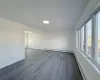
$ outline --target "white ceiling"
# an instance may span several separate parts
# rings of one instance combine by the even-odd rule
[[[35,27],[34,28],[48,31],[55,30],[63,30],[68,28],[72,28],[75,27],[75,26],[83,12],[88,2],[88,0],[0,0],[0,17],[7,19],[23,24],[27,25],[31,27]],[[49,25],[45,25],[41,22],[44,20],[49,20],[50,22],[50,24]]]

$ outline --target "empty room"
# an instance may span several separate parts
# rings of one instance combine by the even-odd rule
[[[100,80],[100,0],[0,0],[0,80]]]

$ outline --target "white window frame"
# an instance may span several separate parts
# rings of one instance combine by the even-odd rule
[[[82,44],[83,40],[83,36],[84,38],[83,34],[83,30],[81,30],[85,27],[83,25],[80,30],[80,33],[81,37],[80,35],[81,40],[80,45],[80,49],[83,53],[84,51],[83,42]],[[82,48],[83,48],[83,49],[82,50]]]
[[[97,19],[97,15],[100,11],[99,9],[99,12],[98,10],[94,16],[94,24],[95,26],[94,25],[95,29],[94,35],[95,33],[94,40],[95,40],[94,43],[94,52],[95,50],[94,54],[95,53],[94,57],[95,61],[99,64],[99,69],[100,67],[100,62],[97,61],[97,56],[98,58],[97,54],[98,56],[98,27],[97,23],[98,25],[97,21],[98,23]]]
[[[86,46],[88,46],[87,43],[87,34],[86,36],[87,32],[86,29],[87,31],[86,27],[86,23],[84,26],[84,51],[85,55],[86,55],[88,47]]]
[[[99,68],[100,71],[100,62],[99,64],[97,60],[96,57],[97,59],[98,49],[98,32],[97,19],[97,15],[100,11],[100,7],[98,7],[95,11],[95,12],[91,14],[87,21],[85,21],[83,25],[84,27],[84,52],[82,52],[81,49],[80,45],[81,47],[80,39],[81,41],[81,36],[80,35],[82,34],[79,35],[81,28],[80,28],[76,31],[78,31],[78,43],[77,41],[78,45],[78,50],[79,50],[83,53],[85,53],[84,54],[87,58],[88,59]],[[91,56],[90,58],[87,54],[88,52],[87,37],[88,39],[87,33],[86,24],[91,18],[92,20],[92,46],[91,44],[92,48],[92,49],[91,53],[92,51]]]
[[[91,20],[92,20],[92,26],[91,27],[92,28],[92,32],[91,33],[93,33],[93,21],[92,18],[89,18],[85,24],[85,53],[86,53],[86,56],[88,59],[91,59],[92,58],[92,53],[94,53],[91,51],[92,52],[91,55],[88,54],[88,35],[87,34],[88,34],[87,27],[86,25]],[[93,46],[91,41],[91,50],[92,50],[92,46]],[[93,36],[91,37],[92,38]],[[94,40],[92,39],[92,40]],[[92,35],[92,34],[91,34]]]
[[[92,26],[93,24],[92,31],[92,55],[91,62],[95,64],[99,69],[100,71],[100,62],[99,64],[97,60],[96,57],[97,59],[98,49],[98,31],[97,20],[97,16],[96,15],[99,11],[96,12],[96,13],[92,15]]]
[[[77,38],[78,42],[77,40],[78,44],[78,48],[80,51],[81,45],[81,41],[80,43],[81,39],[80,36],[81,34],[80,29],[77,30],[78,34],[78,40]]]

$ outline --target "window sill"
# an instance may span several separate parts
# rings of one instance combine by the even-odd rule
[[[85,53],[83,52],[78,49],[77,48],[78,52],[80,52],[83,57],[87,60],[96,72],[100,74],[100,64],[98,62],[94,61],[89,57],[85,54],[87,53],[83,54]]]

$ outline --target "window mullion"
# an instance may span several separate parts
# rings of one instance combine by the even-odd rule
[[[81,51],[81,40],[82,42],[81,35],[81,29],[79,30],[80,36],[79,35],[80,39],[80,44],[79,45]]]
[[[77,37],[76,40],[77,44],[76,46],[79,50],[79,41],[80,43],[79,38],[79,31],[78,29],[76,33]]]
[[[86,55],[88,49],[87,42],[87,34],[86,23],[84,26],[84,51]]]
[[[84,32],[85,30],[84,34],[84,38],[85,46],[85,52],[87,56],[88,50],[88,34],[87,36],[88,32],[87,27],[85,23],[84,27],[85,25]]]
[[[98,30],[96,20],[97,22],[96,17],[96,15],[93,15],[92,20],[92,59],[95,60],[96,60],[97,53],[98,49],[97,51],[98,47]]]
[[[80,50],[80,30],[78,30],[78,47]]]
[[[81,51],[83,51],[83,26],[80,31],[82,32],[80,32],[81,34]]]

